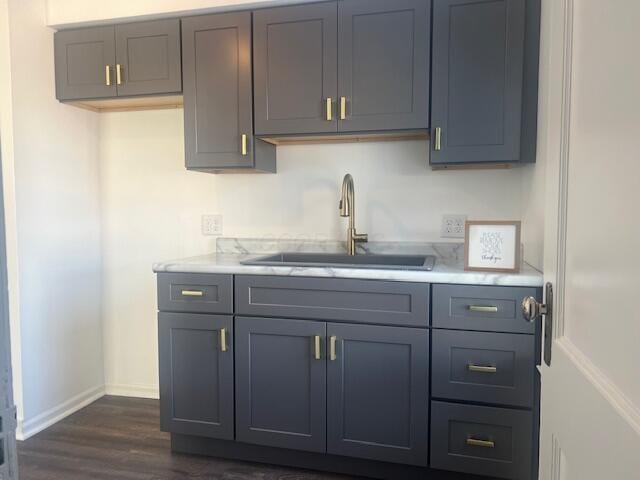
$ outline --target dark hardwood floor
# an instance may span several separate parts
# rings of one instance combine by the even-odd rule
[[[20,480],[101,480],[105,479],[154,480],[204,479],[211,480],[347,480],[353,477],[341,476],[256,464],[171,453],[169,435],[159,431],[159,403],[154,400],[134,399],[118,397],[105,397],[19,445]]]

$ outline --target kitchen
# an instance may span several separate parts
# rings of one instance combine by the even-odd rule
[[[164,414],[156,427],[173,435],[173,450],[379,478],[544,478],[569,454],[571,479],[578,468],[613,468],[604,458],[594,466],[572,447],[574,436],[556,434],[566,420],[557,416],[568,401],[550,388],[546,426],[536,380],[546,367],[541,312],[526,323],[520,305],[525,297],[549,303],[543,288],[584,263],[571,263],[571,251],[580,257],[604,239],[593,234],[582,252],[556,225],[576,236],[582,223],[566,225],[568,190],[584,203],[590,196],[583,189],[594,178],[569,166],[567,53],[606,48],[589,42],[579,28],[603,14],[625,26],[623,10],[613,13],[584,2],[404,0],[398,15],[398,2],[70,2],[60,0],[3,1],[2,147],[15,404],[18,406],[18,437],[26,442],[63,427],[67,416],[107,396],[155,402],[167,388],[163,371],[163,315],[233,320],[197,337],[216,349],[186,349],[181,358],[188,363],[230,352],[234,398],[227,398],[231,427],[220,437],[200,421],[192,436]],[[307,331],[309,367],[320,361],[327,374],[311,423],[327,424],[309,448],[259,433],[244,422],[239,329],[249,329],[258,318],[275,318],[273,329],[322,324],[320,332]],[[415,398],[390,397],[388,405],[410,404],[410,448],[393,448],[384,421],[377,430],[367,426],[375,417],[359,418],[360,435],[372,437],[331,447],[332,357],[340,358],[346,333],[339,329],[362,327],[374,338],[378,330],[414,333],[431,339],[415,344],[398,334],[421,358],[411,368],[429,371]],[[447,385],[437,349],[462,336],[493,343],[492,351],[514,351],[518,395],[471,393]],[[488,435],[463,435],[467,448],[478,453],[466,459],[440,449],[444,433],[435,433],[451,410],[434,416],[439,404],[530,415],[513,451],[518,459],[491,461],[492,455],[506,455]],[[521,222],[519,273],[465,271],[464,232],[451,232],[446,221]],[[593,354],[614,410],[634,419],[634,378],[627,368],[635,326],[621,327],[606,355],[578,330],[573,353]],[[354,267],[348,254],[349,215],[357,208],[354,227],[369,241],[356,243],[356,258],[379,255],[436,256],[434,271]],[[449,315],[443,306],[449,299],[465,298],[469,307],[496,307],[496,301],[509,301],[513,323],[506,327],[438,324]],[[158,87],[135,83],[131,60],[123,61],[119,50],[143,61],[155,58],[154,38],[169,52],[163,58],[170,79]],[[243,265],[242,263],[284,252],[341,253],[340,265]],[[622,52],[608,63],[618,75],[611,82],[612,112],[638,67],[621,64]],[[207,381],[188,382],[164,397],[181,398],[186,406],[198,395],[215,395]],[[638,168],[598,171],[600,177],[629,184]],[[571,138],[583,158],[595,158],[588,136]],[[87,54],[97,43],[93,37],[77,37],[97,30],[106,43],[98,48],[109,60]],[[610,188],[610,208],[631,200],[629,191]],[[361,303],[371,288],[396,307]],[[621,161],[633,156],[631,137],[618,137]],[[589,56],[572,60],[596,79],[598,70]],[[265,396],[290,407],[299,391]],[[621,236],[620,256],[632,245],[637,226]],[[575,99],[578,119],[587,118],[588,96]],[[350,174],[355,202],[341,195],[344,176]],[[198,305],[202,298],[188,292],[221,295],[217,304]],[[492,372],[472,372],[479,383],[501,381]],[[495,345],[499,338],[528,341],[525,347]],[[295,291],[306,290],[310,301],[331,303],[306,307]],[[99,86],[76,81],[73,74],[99,77]],[[578,185],[556,193],[569,171]],[[60,46],[90,45],[76,57]],[[397,379],[395,374],[370,382],[371,389]],[[633,33],[606,30],[610,42]],[[224,446],[191,438],[227,438]],[[615,294],[622,319],[628,304]],[[393,320],[393,308],[412,308]],[[23,475],[35,474],[24,456]],[[491,424],[496,418],[474,417],[475,422]],[[633,456],[620,463],[634,471]],[[635,124],[629,115],[622,122],[626,130]],[[471,366],[495,368],[495,360]],[[638,8],[625,3],[629,19]],[[213,402],[197,415],[210,416]],[[496,312],[475,312],[482,319]]]

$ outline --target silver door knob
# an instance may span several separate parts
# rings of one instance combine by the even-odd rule
[[[534,297],[530,296],[525,298],[522,303],[522,310],[524,319],[529,322],[533,322],[544,315],[546,315],[548,311],[547,305],[538,302]]]

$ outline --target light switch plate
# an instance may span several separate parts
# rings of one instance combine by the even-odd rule
[[[442,221],[441,233],[441,237],[446,238],[465,238],[465,224],[467,219],[467,215],[457,215],[453,214],[451,215],[444,215]]]
[[[217,214],[213,215],[202,215],[202,234],[206,236],[221,236],[223,233],[223,219],[222,215]]]

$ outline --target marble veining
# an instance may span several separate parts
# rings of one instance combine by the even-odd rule
[[[341,253],[347,251],[343,242],[282,239],[271,240],[222,238],[217,241],[217,252],[209,255],[156,263],[153,267],[155,272],[239,274],[256,275],[269,275],[367,279],[436,283],[512,286],[528,286],[539,287],[543,285],[542,273],[525,263],[518,274],[480,272],[466,272],[463,267],[464,249],[462,243],[420,243],[398,242],[373,242],[359,246],[359,253],[410,254],[432,254],[437,258],[434,270],[430,271],[362,269],[343,267],[248,266],[240,263],[245,260],[263,255],[286,252]]]

